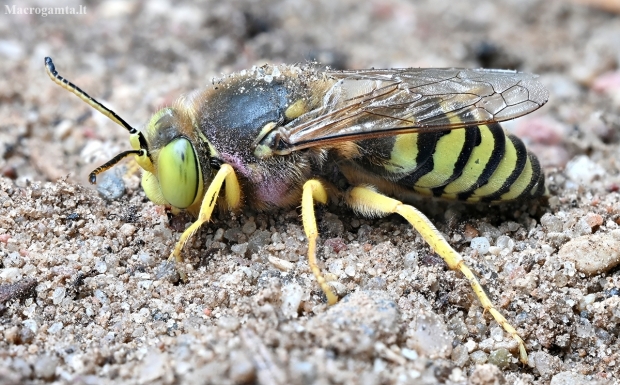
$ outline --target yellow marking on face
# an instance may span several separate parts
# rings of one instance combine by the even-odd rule
[[[144,171],[142,176],[142,180],[141,185],[148,199],[154,203],[158,205],[165,205],[169,204],[164,197],[160,187],[159,182],[154,174],[148,171]]]

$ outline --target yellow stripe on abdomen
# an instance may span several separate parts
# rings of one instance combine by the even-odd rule
[[[475,202],[482,200],[488,201],[489,200],[493,201],[501,199],[501,195],[508,191],[522,173],[529,160],[527,152],[522,142],[517,138],[513,136],[507,136],[504,154],[502,160],[493,174],[486,184],[475,190],[472,195],[468,198],[468,201]]]
[[[458,199],[458,194],[471,190],[474,186],[482,184],[486,182],[480,180],[484,172],[490,166],[490,162],[495,162],[500,159],[494,159],[493,154],[499,145],[503,149],[505,138],[502,132],[498,133],[499,127],[492,127],[496,132],[486,125],[476,127],[479,131],[480,142],[474,149],[471,154],[469,159],[464,168],[461,176],[445,186],[442,197],[448,199]]]
[[[432,156],[433,164],[433,170],[422,176],[416,181],[415,186],[416,190],[419,188],[423,189],[428,188],[433,188],[445,185],[448,180],[452,177],[455,171],[455,166],[466,142],[465,138],[466,130],[464,129],[451,130],[448,134],[441,137],[437,142],[435,150]]]
[[[404,134],[395,136],[395,141],[391,152],[389,161],[384,164],[383,168],[391,174],[404,174],[413,172],[418,167],[417,159],[419,151],[417,143],[418,143],[418,133],[413,133],[411,134]]]

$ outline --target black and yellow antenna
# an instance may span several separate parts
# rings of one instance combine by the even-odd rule
[[[46,71],[49,77],[57,84],[77,96],[90,106],[104,115],[117,124],[127,129],[130,135],[137,135],[140,143],[140,149],[134,150],[124,151],[90,173],[89,178],[90,183],[95,184],[97,175],[109,169],[126,157],[131,155],[148,156],[148,147],[146,141],[141,133],[135,128],[130,125],[113,111],[108,108],[93,98],[77,86],[60,75],[56,70],[51,57],[45,57],[45,61]]]

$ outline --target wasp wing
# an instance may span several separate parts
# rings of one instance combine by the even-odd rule
[[[536,75],[511,71],[479,69],[406,69],[329,71],[324,74],[335,82],[325,95],[320,107],[301,116],[280,129],[282,141],[279,150],[286,152],[348,140],[359,140],[406,133],[453,129],[508,120],[524,115],[541,107],[548,100],[548,93],[536,79]]]

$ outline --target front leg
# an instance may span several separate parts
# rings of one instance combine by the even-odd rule
[[[168,260],[178,263],[182,263],[183,259],[181,255],[181,251],[188,240],[199,228],[204,223],[209,221],[217,201],[222,186],[225,181],[225,197],[229,207],[232,210],[236,209],[240,204],[241,191],[239,183],[234,170],[229,164],[222,164],[216,175],[211,182],[206,192],[203,197],[198,217],[195,222],[183,232]],[[181,271],[179,271],[182,280],[186,281],[186,275]]]

